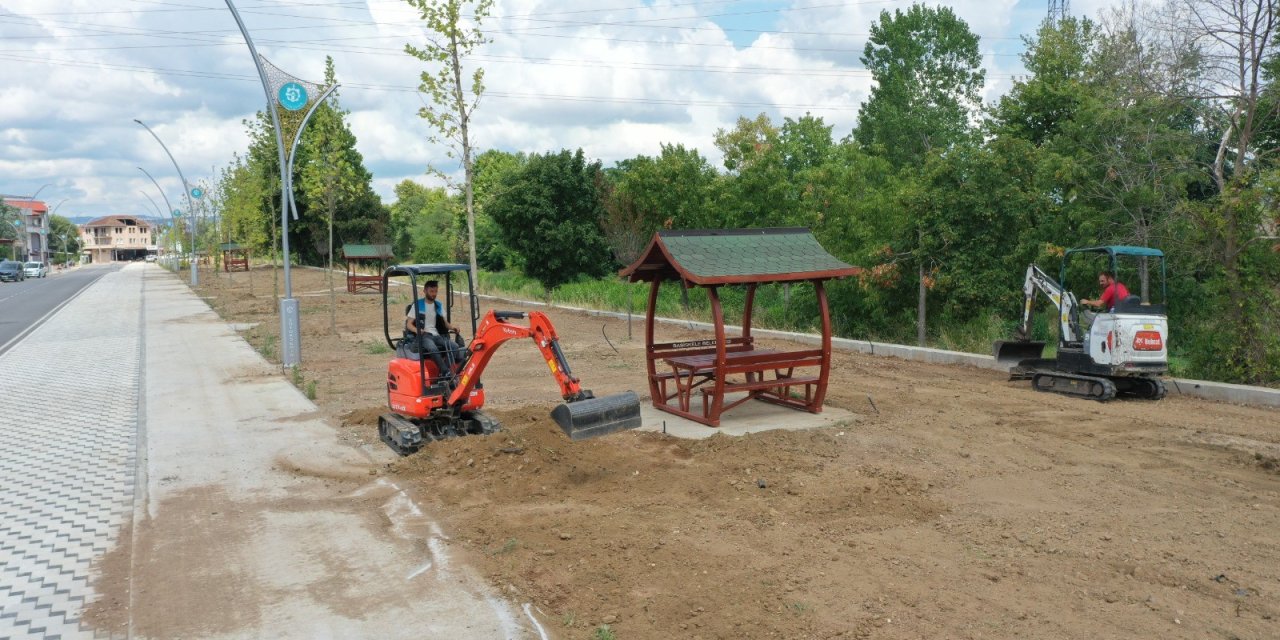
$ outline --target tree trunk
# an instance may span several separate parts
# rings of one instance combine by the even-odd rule
[[[926,314],[926,296],[925,273],[923,261],[918,264],[918,293],[917,316],[917,341],[919,347],[927,347]]]
[[[918,263],[918,291],[917,314],[917,341],[919,347],[927,347],[927,329],[926,325],[927,313],[927,290],[926,286],[924,261],[922,256]],[[923,243],[923,230],[918,230],[918,245]]]
[[[450,35],[450,53],[454,82],[456,107],[459,117],[459,130],[463,157],[465,206],[467,219],[469,264],[472,276],[472,285],[475,289],[471,294],[476,295],[480,289],[475,232],[472,151],[469,135],[469,123],[470,117],[462,91],[461,68],[456,32]]]
[[[330,330],[333,335],[337,335],[336,318],[336,297],[333,272],[333,256],[334,252],[333,231],[335,204],[332,183],[327,193],[328,225],[328,267],[327,272],[328,278],[330,310]]]

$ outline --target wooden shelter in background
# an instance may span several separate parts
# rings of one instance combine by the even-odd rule
[[[228,242],[219,244],[225,272],[242,271],[249,271],[249,254],[248,250],[237,243],[233,242]]]
[[[817,413],[821,411],[830,372],[832,325],[824,281],[858,274],[860,270],[830,255],[806,228],[766,228],[756,229],[658,231],[638,260],[619,273],[632,282],[651,282],[646,321],[646,366],[651,397],[656,408],[714,427],[718,426],[723,412],[752,399]],[[821,317],[822,339],[820,348],[784,352],[756,347],[751,333],[754,298],[759,284],[810,282],[814,287]],[[707,289],[714,326],[714,339],[659,344],[654,342],[656,307],[662,282],[674,281]],[[727,337],[719,288],[732,285],[744,286],[746,294],[740,336]],[[729,400],[726,394],[746,394]]]
[[[346,266],[347,291],[352,294],[361,292],[378,293],[383,293],[382,273],[393,256],[391,246],[387,244],[344,244],[342,250]],[[362,274],[357,270],[362,267],[366,269],[374,269],[374,275]]]

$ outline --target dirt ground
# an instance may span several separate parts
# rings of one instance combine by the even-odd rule
[[[1280,638],[1280,413],[1183,398],[1103,404],[1037,393],[994,372],[837,353],[826,404],[856,413],[852,424],[802,432],[779,431],[690,442],[654,433],[629,432],[572,444],[547,415],[559,400],[554,383],[534,346],[513,342],[502,347],[484,377],[489,412],[505,425],[500,434],[441,442],[377,470],[416,490],[416,500],[434,507],[458,552],[515,602],[532,602],[553,637],[640,639],[702,638]],[[328,289],[319,270],[294,269],[294,294],[301,302],[304,387],[314,381],[317,402],[345,443],[377,445],[376,418],[385,405],[381,296],[346,294],[339,275],[335,334],[331,332]],[[625,322],[549,309],[574,372],[599,395],[632,389],[646,397],[641,324],[629,341]],[[278,329],[270,268],[247,274],[202,274],[200,293],[227,321],[257,324],[242,333],[259,351],[275,354]],[[706,336],[665,326],[658,339],[671,341]]]

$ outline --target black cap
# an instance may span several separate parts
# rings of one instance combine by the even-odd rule
[[[424,288],[438,287],[438,280],[428,280],[423,284]]]

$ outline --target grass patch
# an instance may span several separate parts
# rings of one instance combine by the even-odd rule
[[[385,342],[379,341],[374,341],[376,342],[367,343],[365,350],[367,354],[376,355],[390,353],[391,349]]]
[[[616,640],[616,634],[607,624],[603,624],[595,629],[592,636],[593,640]]]
[[[271,335],[265,335],[259,347],[259,351],[262,356],[269,361],[275,361],[277,353],[277,336]]]
[[[315,380],[311,380],[306,383],[304,394],[310,400],[315,400],[317,396],[317,384]]]
[[[518,541],[514,538],[510,538],[499,548],[493,551],[491,551],[489,555],[493,556],[506,554],[515,550],[518,546]]]

